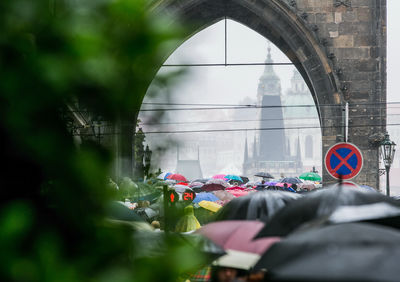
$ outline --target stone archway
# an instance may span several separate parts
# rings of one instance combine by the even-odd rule
[[[317,36],[318,27],[323,27],[325,36],[329,28],[330,14],[334,15],[335,24],[343,22],[345,27],[354,24],[350,18],[347,23],[342,20],[342,14],[348,13],[347,8],[352,9],[351,4],[341,3],[344,1],[321,1],[311,4],[307,1],[265,0],[188,0],[184,1],[174,0],[159,0],[150,8],[154,13],[169,14],[174,21],[189,27],[187,32],[188,37],[216,22],[226,17],[241,23],[259,33],[275,44],[295,65],[310,89],[319,114],[322,134],[322,152],[324,156],[329,147],[339,141],[343,141],[344,127],[343,109],[345,102],[354,103],[354,107],[363,108],[358,102],[367,100],[380,101],[386,101],[385,74],[385,63],[386,53],[380,48],[385,47],[384,23],[386,19],[382,15],[382,9],[386,8],[385,3],[363,4],[357,8],[358,16],[360,22],[358,32],[369,34],[362,21],[369,23],[373,21],[380,22],[382,27],[377,36],[378,40],[374,41],[381,51],[382,58],[379,62],[380,66],[376,71],[373,67],[374,61],[369,60],[373,55],[363,49],[361,54],[357,53],[357,44],[365,45],[365,38],[355,39],[348,35],[343,39],[339,37],[340,33],[339,26],[337,32],[329,33],[331,38],[321,38]],[[378,151],[376,147],[372,147],[363,133],[371,135],[375,131],[382,131],[385,126],[372,123],[368,130],[358,129],[349,129],[350,141],[356,144],[364,154],[364,168],[355,181],[378,188]],[[356,63],[361,60],[365,60],[357,65],[361,71],[370,71],[381,80],[371,87],[367,93],[356,92],[353,99],[350,87],[353,82],[350,75],[353,70],[347,67],[346,63]],[[310,23],[307,19],[308,15],[305,11],[312,11],[320,9],[320,14],[312,14],[315,24]],[[325,183],[333,181],[324,168],[323,175]],[[386,113],[380,110],[379,122],[386,121]],[[369,9],[381,17],[376,20],[373,13],[366,14]],[[358,125],[358,120],[350,120],[353,124]],[[367,116],[370,111],[364,107],[364,111]],[[360,122],[365,126],[366,120]],[[347,48],[350,43],[353,49]],[[170,50],[166,57],[174,51]],[[338,52],[336,58],[334,52]],[[349,75],[345,72],[349,69]]]

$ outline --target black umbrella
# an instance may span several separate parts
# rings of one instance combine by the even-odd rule
[[[270,173],[266,172],[259,172],[254,175],[255,176],[265,178],[269,178],[273,179],[274,178]]]
[[[377,192],[342,186],[338,186],[331,188],[326,188],[304,194],[300,194],[304,197],[290,203],[280,210],[279,214],[275,215],[256,237],[275,236],[286,236],[298,228],[307,225],[319,224],[326,221],[329,216],[340,206],[353,205],[362,205],[382,202],[386,202],[396,206],[400,206],[399,202],[391,198]]]
[[[261,258],[255,266],[255,270],[267,269],[267,281],[399,281],[400,271],[398,264],[400,257],[400,232],[391,228],[365,223],[349,223],[329,226],[310,230],[303,232],[296,232],[279,242],[274,244]]]
[[[231,201],[220,209],[216,215],[216,220],[260,220],[267,222],[275,213],[278,210],[285,206],[289,202],[301,197],[300,195],[294,193],[279,191],[263,191],[255,193],[251,193],[245,196],[236,198]]]
[[[285,178],[284,177],[281,181],[280,179],[280,183],[285,183],[294,184],[303,183],[299,178],[295,177],[289,177]]]
[[[400,206],[395,206],[385,202],[379,202],[377,203],[364,205],[352,206],[341,206],[336,209],[330,216],[325,223],[330,224],[334,224],[356,222],[365,222],[383,225],[395,228],[400,229]]]
[[[249,178],[244,176],[240,176],[240,177],[243,181],[243,184],[245,184],[249,182]]]

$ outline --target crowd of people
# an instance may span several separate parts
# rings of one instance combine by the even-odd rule
[[[239,199],[246,200],[256,193],[262,195],[266,191],[273,193],[285,193],[294,195],[308,192],[315,188],[316,183],[310,190],[310,185],[304,186],[305,182],[298,178],[294,178],[289,182],[283,182],[284,179],[276,180],[261,178],[257,181],[250,181],[246,178],[235,177],[227,178],[220,175],[211,178],[188,180],[181,175],[175,174],[169,174],[176,177],[169,177],[164,174],[155,179],[149,179],[144,182],[134,182],[126,176],[117,183],[110,179],[109,186],[116,191],[117,199],[109,210],[108,216],[112,220],[127,220],[134,221],[137,229],[147,231],[164,233],[167,229],[176,234],[194,235],[201,227],[213,222],[228,219],[226,213],[233,215],[232,209]],[[183,275],[182,279],[186,281],[261,281],[263,276],[262,271],[252,272],[246,264],[242,266],[231,262],[228,255],[228,259],[213,260],[207,265],[202,266],[198,271],[190,274]],[[166,185],[169,192],[174,191],[178,196],[179,200],[169,207],[170,216],[167,223],[163,189]],[[184,196],[186,192],[191,192],[195,195],[192,201],[184,201]],[[243,219],[253,219],[249,217]]]

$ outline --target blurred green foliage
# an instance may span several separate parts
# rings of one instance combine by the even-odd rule
[[[94,114],[99,114],[110,122],[137,113],[146,90],[164,56],[163,49],[179,39],[179,30],[169,27],[160,16],[154,17],[148,11],[149,2],[142,0],[101,0],[97,1],[49,0],[0,0],[0,137],[1,159],[5,168],[1,170],[2,195],[0,209],[0,279],[4,281],[175,281],[178,274],[189,270],[200,261],[193,258],[193,250],[169,242],[169,254],[151,259],[135,260],[131,258],[132,251],[140,247],[140,242],[133,242],[131,229],[125,226],[112,226],[103,224],[105,203],[114,196],[107,187],[112,158],[109,151],[95,143],[87,142],[78,149],[59,114],[66,104],[76,99]]]

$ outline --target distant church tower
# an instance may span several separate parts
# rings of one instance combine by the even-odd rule
[[[254,136],[253,149],[252,155],[249,154],[249,149],[247,136],[245,141],[243,170],[243,174],[251,177],[258,172],[267,172],[278,178],[282,175],[289,176],[298,176],[302,171],[302,157],[298,138],[294,139],[288,138],[285,133],[284,112],[281,89],[281,83],[280,79],[275,72],[273,66],[273,61],[271,57],[271,48],[269,46],[266,61],[266,65],[264,71],[259,80],[257,95],[257,102],[261,107],[258,112],[260,132]],[[296,155],[291,155],[290,143],[297,140],[297,147],[293,151]],[[269,130],[272,128],[280,128],[276,130]]]
[[[265,62],[266,64],[263,75],[259,79],[257,98],[258,102],[262,106],[260,112],[260,128],[261,128],[258,147],[259,145],[259,160],[282,161],[286,155],[286,145],[283,116],[281,98],[281,86],[280,79],[275,73],[272,65],[273,61],[271,57],[271,48],[268,46],[268,54]],[[261,130],[269,128],[281,128],[281,130]]]

